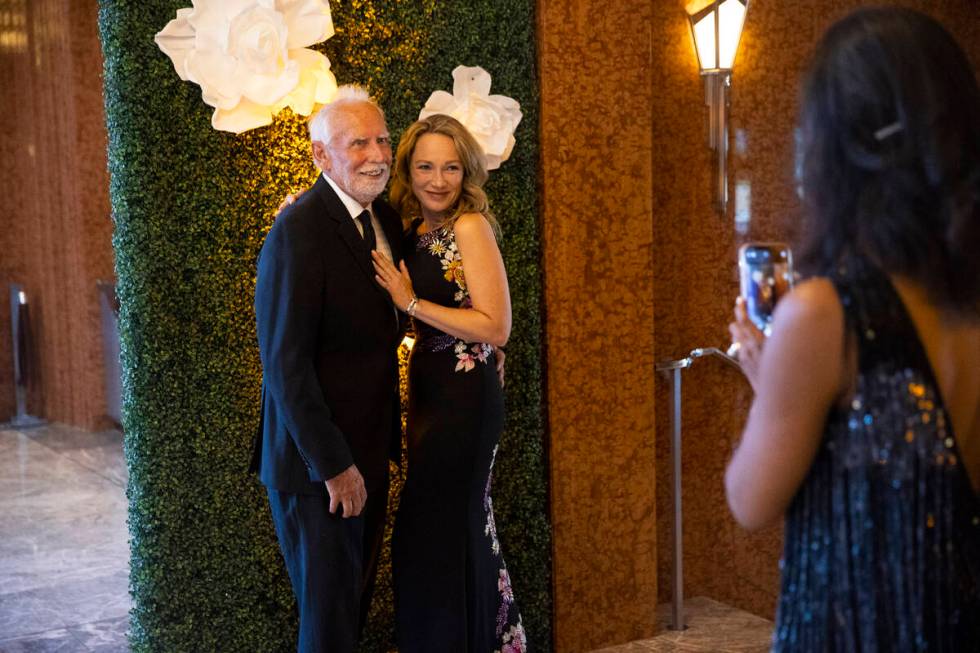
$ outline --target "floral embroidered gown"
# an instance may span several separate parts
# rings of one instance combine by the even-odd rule
[[[408,471],[397,514],[392,547],[397,637],[400,653],[443,651],[457,653],[518,653],[526,650],[525,635],[496,533],[490,495],[491,473],[504,418],[502,390],[496,372],[494,348],[486,343],[466,343],[416,320],[416,342],[409,362]],[[418,235],[418,222],[409,233],[405,259],[418,297],[452,308],[471,305],[453,230],[445,227]]]

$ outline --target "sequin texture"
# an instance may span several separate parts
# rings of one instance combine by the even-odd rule
[[[909,317],[886,276],[856,257],[840,268],[834,282],[844,308],[847,327],[857,345],[858,375],[855,395],[846,406],[831,410],[821,446],[807,477],[787,512],[780,598],[772,649],[777,652],[854,651],[980,651],[980,500],[970,484],[934,375]]]

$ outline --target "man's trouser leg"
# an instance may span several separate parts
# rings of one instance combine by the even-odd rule
[[[346,519],[329,513],[329,500],[325,487],[322,495],[306,495],[286,493],[268,489],[271,511],[277,535],[296,599],[299,615],[298,653],[349,653],[353,651],[357,638],[362,579],[362,557],[363,517]]]

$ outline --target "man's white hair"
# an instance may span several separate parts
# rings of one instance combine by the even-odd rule
[[[348,84],[339,87],[330,102],[324,105],[309,121],[309,133],[311,142],[319,141],[325,144],[329,143],[334,134],[334,120],[338,110],[350,105],[367,103],[376,108],[384,119],[384,113],[380,106],[373,100],[367,90],[358,85]]]

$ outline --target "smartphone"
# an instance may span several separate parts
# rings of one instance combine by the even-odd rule
[[[752,242],[741,246],[738,253],[740,293],[744,299],[748,317],[765,335],[769,335],[772,315],[778,300],[792,289],[793,281],[792,256],[790,248],[784,243],[768,243]]]

